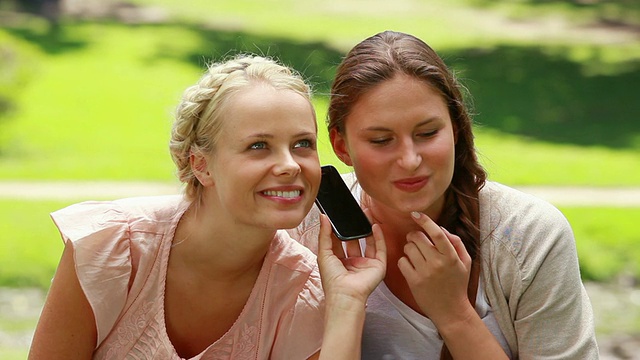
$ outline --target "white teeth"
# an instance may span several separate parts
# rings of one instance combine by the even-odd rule
[[[268,196],[274,196],[286,198],[294,198],[300,196],[300,190],[295,190],[293,191],[264,191],[263,193]]]

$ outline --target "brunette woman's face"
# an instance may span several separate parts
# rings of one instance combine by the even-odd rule
[[[419,79],[403,74],[399,74],[391,79],[377,85],[362,96],[354,105],[345,121],[343,134],[334,130],[330,133],[335,153],[347,164],[353,166],[359,182],[374,204],[398,212],[422,211],[437,219],[442,209],[445,193],[453,177],[455,153],[455,138],[451,119],[444,99],[434,88]]]

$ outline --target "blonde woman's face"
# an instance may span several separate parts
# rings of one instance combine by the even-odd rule
[[[338,155],[354,168],[360,183],[364,190],[379,207],[399,212],[422,211],[435,218],[440,214],[444,201],[444,195],[452,180],[455,157],[455,142],[452,124],[447,107],[441,95],[427,84],[415,78],[400,73],[393,78],[378,85],[362,96],[354,106],[346,119],[344,136],[333,131],[331,136],[334,149]]]
[[[303,96],[291,90],[277,90],[268,85],[256,84],[234,95],[225,106],[219,140],[208,164],[209,170],[213,177],[213,190],[234,221],[264,228],[277,229],[296,227],[310,210],[317,193],[321,176],[319,160],[316,148],[317,132],[314,111],[310,102]]]

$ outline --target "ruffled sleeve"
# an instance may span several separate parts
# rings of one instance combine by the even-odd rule
[[[113,327],[125,305],[132,269],[130,252],[129,229],[127,217],[118,205],[113,202],[82,202],[57,211],[50,215],[58,228],[65,243],[70,241],[73,247],[76,272],[81,286],[93,310],[97,329],[97,347],[103,341]]]
[[[316,267],[309,277],[298,295],[294,305],[285,315],[278,327],[279,329],[270,359],[306,359],[320,350],[322,344],[324,307],[324,297],[319,273]]]

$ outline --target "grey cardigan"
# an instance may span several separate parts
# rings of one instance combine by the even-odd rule
[[[480,193],[480,225],[482,244],[482,275],[488,300],[515,359],[599,359],[599,353],[595,336],[593,313],[589,299],[581,280],[575,241],[571,227],[560,211],[547,202],[495,182],[487,182]],[[315,206],[298,228],[289,230],[290,235],[317,253],[317,239],[319,230],[318,211]],[[356,193],[360,191],[354,177],[349,174],[343,177]]]

